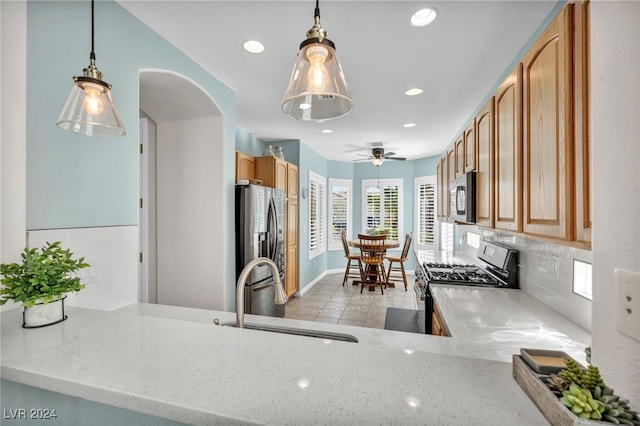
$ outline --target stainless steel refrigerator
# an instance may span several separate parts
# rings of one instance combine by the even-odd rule
[[[267,257],[275,263],[280,273],[280,280],[284,286],[285,256],[285,194],[282,190],[256,185],[237,185],[235,209],[236,213],[236,281],[247,263],[252,260],[259,257]],[[253,269],[246,284],[245,293],[245,313],[279,317],[284,317],[285,311],[285,305],[278,305],[274,304],[273,276],[270,268],[264,264],[258,266]]]

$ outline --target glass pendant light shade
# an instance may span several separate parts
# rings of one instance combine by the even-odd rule
[[[283,98],[282,107],[283,112],[296,119],[307,121],[324,121],[339,118],[351,112],[353,108],[353,101],[337,56],[334,43],[326,38],[326,31],[321,27],[318,3],[316,1],[315,18],[315,24],[307,33],[307,39],[300,44],[300,51],[292,72],[290,82]]]
[[[83,77],[73,76],[74,84],[56,124],[62,129],[80,133],[90,136],[122,136],[126,134],[120,115],[111,97],[110,91],[111,86],[102,80],[102,74],[97,68],[95,64],[94,39],[94,0],[91,0],[91,49],[89,66],[83,70]]]
[[[57,121],[57,126],[63,129],[80,133],[90,136],[122,136],[126,134],[120,115],[111,97],[110,86],[102,80],[89,77],[74,77],[74,83],[71,92]]]

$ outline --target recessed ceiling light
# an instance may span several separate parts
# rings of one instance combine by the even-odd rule
[[[326,129],[322,130],[322,133],[329,134],[333,132],[331,129]]]
[[[407,123],[402,126],[406,128],[411,128],[416,126],[416,123]]]
[[[425,26],[429,24],[435,20],[437,16],[437,10],[433,8],[424,8],[417,11],[411,16],[410,21],[412,26],[420,27]]]
[[[411,88],[407,90],[403,93],[407,96],[414,96],[419,95],[423,93],[423,90],[419,88]]]
[[[243,43],[243,47],[247,52],[256,54],[261,53],[264,51],[264,45],[258,41],[254,40],[248,40]]]

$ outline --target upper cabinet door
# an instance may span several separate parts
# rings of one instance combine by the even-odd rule
[[[476,126],[477,153],[476,182],[476,224],[479,226],[493,227],[494,209],[494,100],[492,96],[478,114],[475,120]],[[467,139],[467,145],[470,139]]]
[[[475,132],[476,125],[476,121],[474,118],[469,124],[465,130],[464,133],[465,159],[465,166],[464,171],[467,172],[471,171],[476,170],[476,130]]]
[[[590,171],[589,103],[589,55],[588,51],[589,41],[589,1],[576,1],[574,15],[574,79],[575,153],[575,239],[580,242],[584,242],[588,249],[591,244],[591,205],[590,188],[591,184]]]
[[[463,175],[465,170],[465,144],[464,131],[455,142],[455,177]]]
[[[522,68],[520,63],[503,82],[498,88],[495,95],[495,150],[494,154],[495,162],[495,228],[518,232],[522,232],[522,99],[521,95],[522,85]]]
[[[523,62],[523,128],[524,218],[523,231],[529,234],[570,240],[572,231],[567,220],[573,216],[572,206],[573,156],[571,144],[573,135],[571,75],[572,67],[572,18],[573,4],[568,4],[551,23],[525,56]]]
[[[295,164],[287,163],[287,198],[298,200],[298,190],[299,186],[298,181],[298,168]]]

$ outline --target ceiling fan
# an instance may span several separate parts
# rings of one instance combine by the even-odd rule
[[[406,161],[406,158],[402,157],[395,157],[395,152],[391,152],[385,153],[384,148],[372,148],[371,155],[359,154],[357,155],[363,155],[368,158],[358,159],[353,161],[359,161],[370,160],[374,165],[379,166],[386,160]]]

